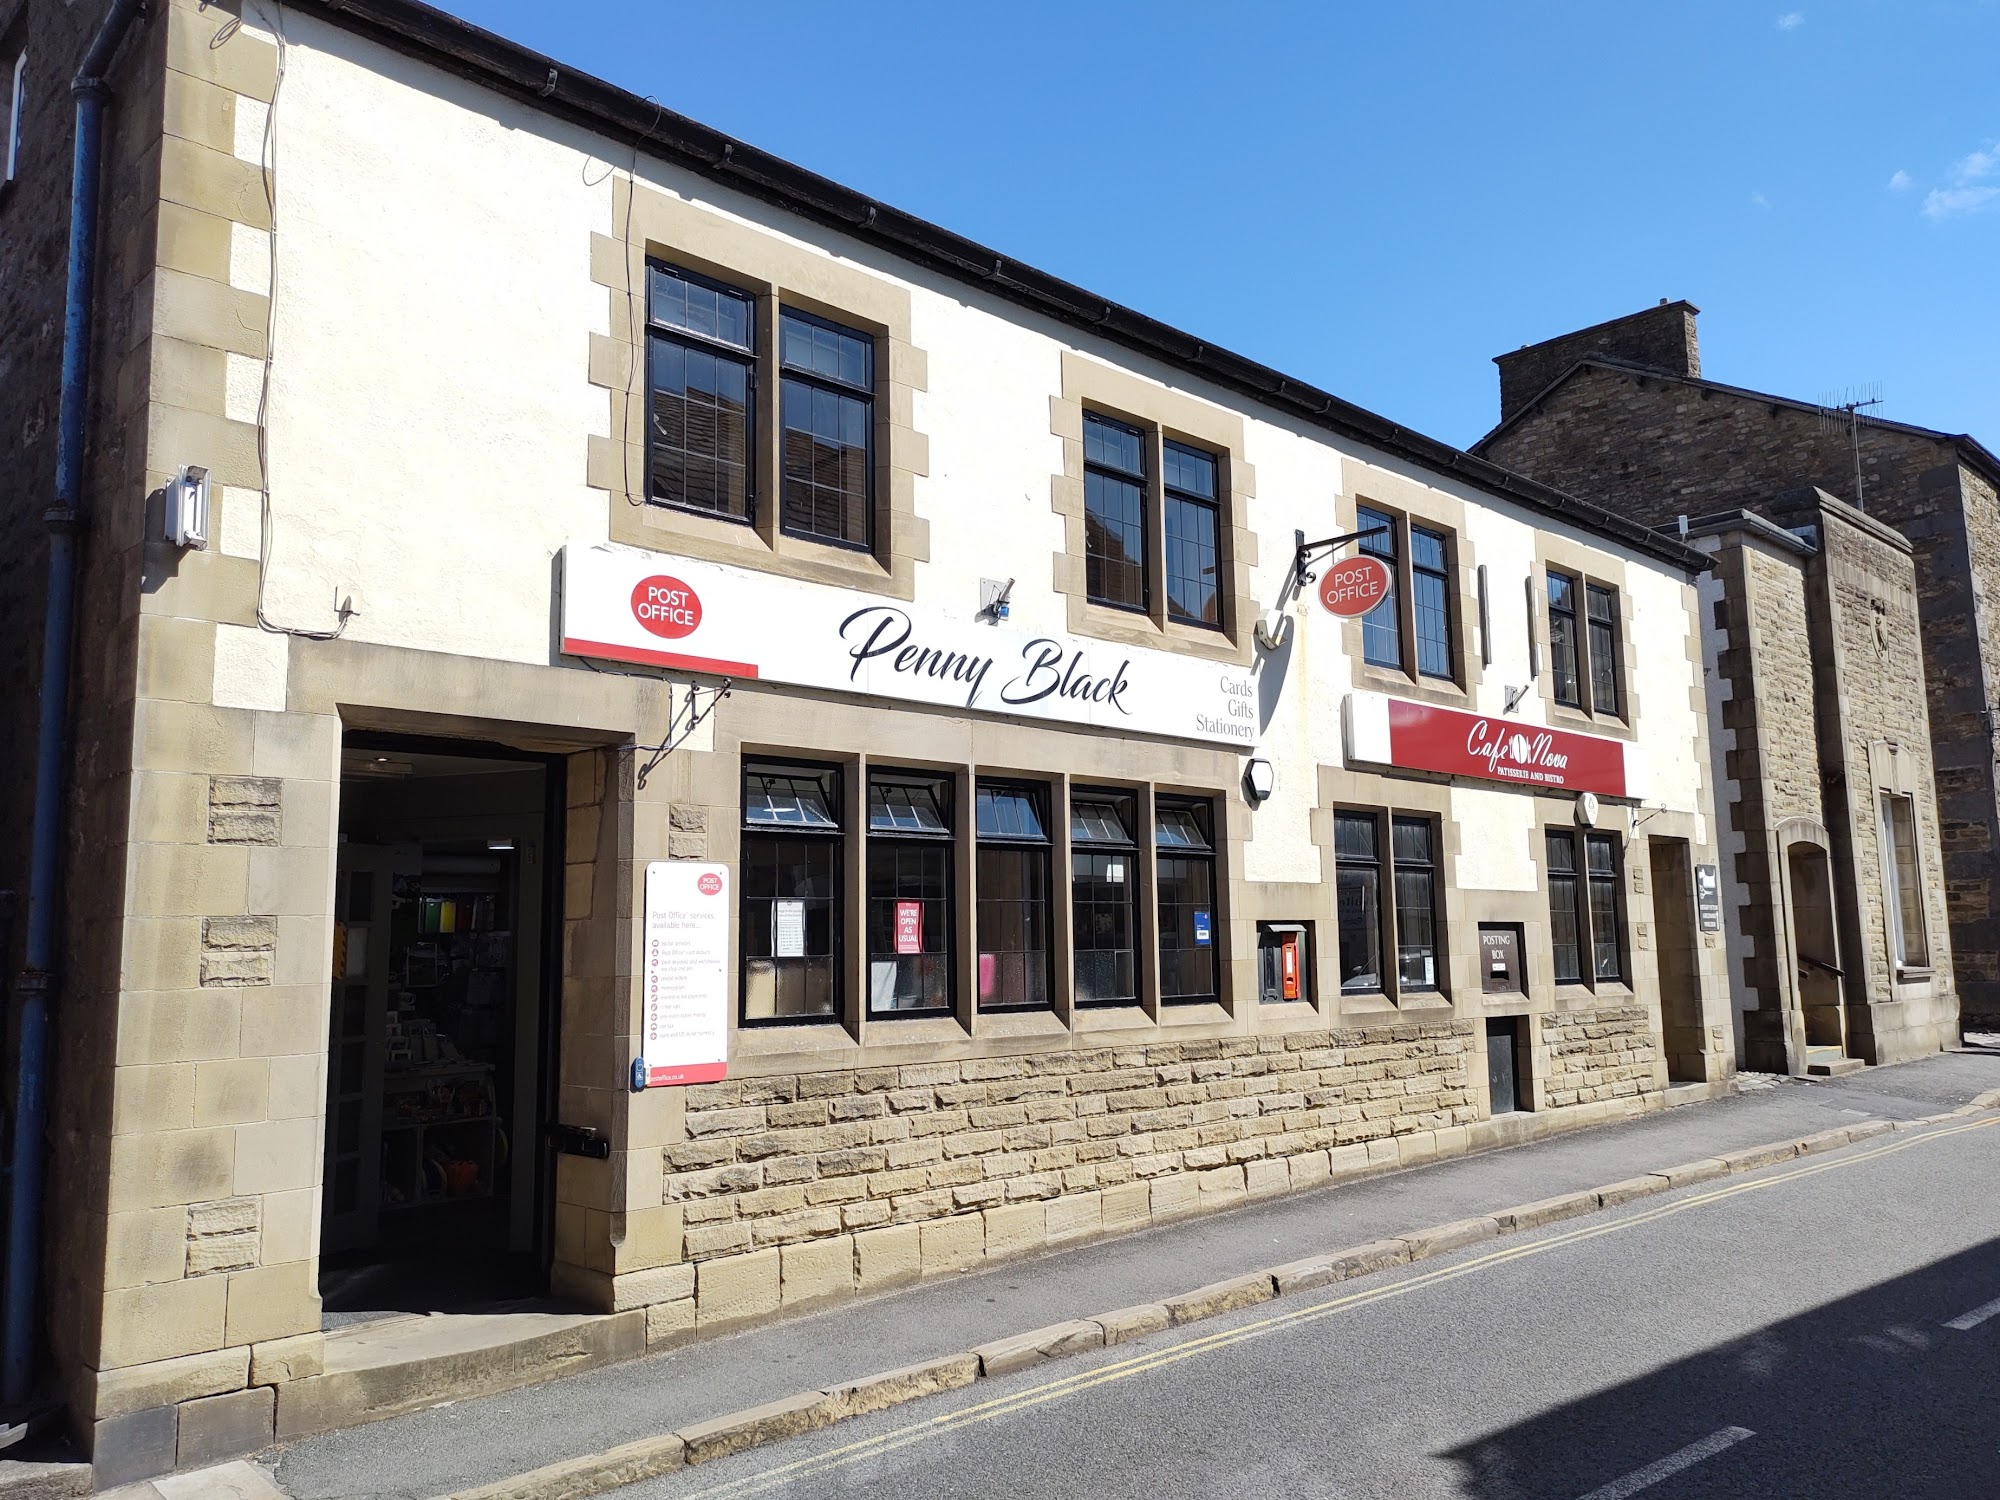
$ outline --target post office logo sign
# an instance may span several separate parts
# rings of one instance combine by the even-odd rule
[[[631,607],[634,618],[649,634],[668,639],[680,639],[692,634],[702,623],[702,606],[699,597],[691,586],[670,575],[654,574],[641,580],[632,590]]]

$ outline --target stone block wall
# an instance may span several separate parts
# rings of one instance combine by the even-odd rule
[[[1637,1097],[1653,1088],[1658,1056],[1658,1041],[1646,1006],[1637,1004],[1591,1010],[1543,1013],[1538,1019],[1543,1066],[1542,1101],[1546,1109]]]
[[[780,1308],[1239,1202],[1445,1149],[1458,1149],[1479,1112],[1472,1022],[1454,1019],[1369,1029],[1179,1042],[739,1079],[686,1089],[685,1140],[664,1149],[664,1197],[682,1216],[682,1265],[659,1277],[651,1335],[767,1314]],[[1629,1012],[1646,1029],[1646,1010]]]

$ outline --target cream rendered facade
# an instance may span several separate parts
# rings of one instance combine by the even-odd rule
[[[50,1338],[78,1431],[138,1473],[436,1399],[433,1391],[384,1396],[322,1330],[321,1256],[328,1149],[329,978],[351,914],[339,908],[344,748],[378,735],[511,748],[559,772],[546,992],[555,1118],[597,1131],[608,1156],[556,1155],[542,1191],[550,1288],[603,1318],[575,1336],[604,1358],[994,1258],[1658,1106],[1670,1081],[1720,1083],[1734,1068],[1722,948],[1659,873],[1717,861],[1692,561],[1582,505],[1529,499],[1341,433],[927,267],[364,35],[314,7],[286,9],[284,48],[255,14],[217,44],[226,14],[173,0],[125,65],[164,70],[154,263],[129,273],[150,489],[195,462],[214,483],[211,546],[184,555],[140,534],[138,496],[106,497],[140,562],[130,744],[117,985],[67,1002],[109,1046],[64,1050],[61,1176],[97,1187],[56,1200]],[[743,1026],[732,968],[727,1080],[634,1092],[646,864],[689,857],[740,870],[746,757],[827,763],[858,788],[871,765],[941,774],[966,808],[983,777],[1042,785],[1052,809],[1051,1004],[1007,1013],[975,1005],[971,839],[959,831],[952,1012],[889,1018],[863,1005],[865,838],[844,841],[846,998],[823,1025]],[[639,768],[707,702],[716,677],[562,653],[563,554],[607,544],[686,559],[969,624],[985,579],[1014,579],[1009,626],[1091,649],[1207,662],[1257,683],[1255,743],[1144,735],[743,679],[641,781]],[[646,505],[642,375],[633,368],[649,256],[866,329],[876,344],[876,551],[856,555]],[[1577,797],[1349,761],[1357,693],[1596,735],[1622,747],[1628,783],[1594,818],[1617,846],[1622,973],[1590,983],[1555,980],[1545,832],[1579,827]],[[1147,826],[1161,798],[1199,801],[1213,819],[1215,999],[1182,1005],[1160,995],[1151,841],[1140,855],[1142,978],[1134,1005],[1079,1006],[1069,976],[1069,789],[1124,788]],[[1222,461],[1224,628],[1206,631],[1090,604],[1081,571],[1084,412],[1103,411],[1202,446]],[[1365,504],[1452,537],[1453,681],[1364,666],[1359,631],[1292,587],[1294,541],[1352,531]],[[1404,994],[1343,991],[1333,890],[1336,808],[1424,818],[1437,834],[1437,983]],[[1542,581],[1551,567],[1602,581],[1619,598],[1621,711],[1595,720],[1552,702]],[[1307,999],[1259,1003],[1259,923],[1313,924]],[[1480,924],[1517,929],[1525,973],[1512,994],[1482,993]],[[1489,1030],[1518,1017],[1520,1111],[1492,1112]],[[1272,795],[1254,805],[1242,788],[1252,754],[1274,768]],[[1273,648],[1253,628],[1271,609],[1287,620]],[[277,252],[260,177],[272,152]]]

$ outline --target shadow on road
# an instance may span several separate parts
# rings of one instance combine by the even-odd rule
[[[1711,1438],[1717,1451],[1637,1492],[1649,1500],[1765,1496],[1859,1500],[2000,1497],[2000,1314],[1966,1331],[1941,1326],[2000,1296],[2000,1240],[1995,1240],[1634,1380],[1557,1408],[1442,1455],[1463,1466],[1462,1493],[1477,1500],[1574,1500]],[[1732,1442],[1717,1436],[1734,1427],[1755,1435]],[[1771,1266],[1774,1283],[1787,1276],[1786,1266]],[[1812,1245],[1799,1244],[1798,1256],[1811,1257]]]

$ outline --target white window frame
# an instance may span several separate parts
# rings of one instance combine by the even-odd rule
[[[7,136],[4,177],[0,181],[13,181],[18,175],[22,120],[25,102],[25,76],[28,58],[24,50],[16,56],[11,71],[11,86],[7,120]]]

